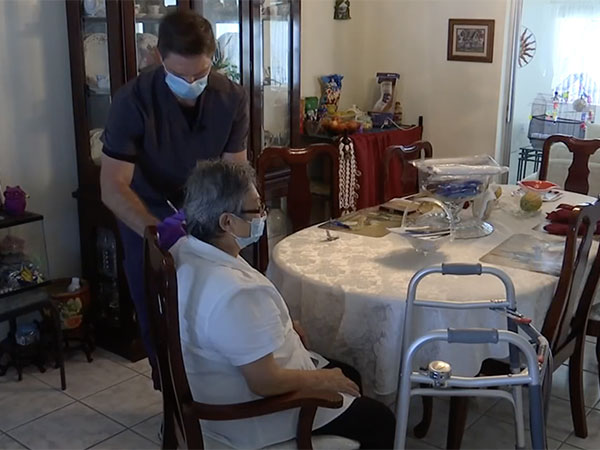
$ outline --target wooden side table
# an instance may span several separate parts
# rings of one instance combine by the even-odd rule
[[[50,312],[51,320],[53,324],[53,340],[56,363],[60,369],[61,385],[62,390],[66,390],[66,380],[63,353],[62,350],[62,335],[60,319],[57,309],[51,298],[46,287],[40,285],[40,287],[13,294],[7,297],[0,298],[0,322],[9,321],[10,326],[9,337],[14,341],[16,329],[16,319],[20,316],[33,312],[46,310]],[[12,363],[16,368],[18,373],[19,381],[22,380],[22,366],[19,358],[15,357],[16,349],[13,348]]]

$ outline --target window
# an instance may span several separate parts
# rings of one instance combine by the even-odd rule
[[[563,16],[558,18],[555,36],[554,68],[553,85],[560,95],[568,92],[570,102],[584,95],[590,98],[592,104],[600,104],[600,59],[598,51],[600,47],[600,6],[593,7],[587,6],[563,11]]]

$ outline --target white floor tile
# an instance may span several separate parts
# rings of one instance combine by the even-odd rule
[[[595,352],[595,343],[590,342],[586,342],[584,352],[584,362],[583,364],[584,370],[597,374],[599,373],[598,363]]]
[[[412,438],[408,437],[410,438],[407,438],[405,448],[408,450],[419,450],[438,449],[438,447],[436,447],[428,443],[418,439]]]
[[[126,430],[109,439],[98,444],[90,448],[97,450],[150,450],[159,449],[160,445],[154,442],[148,440],[140,436],[140,435],[129,430]]]
[[[488,416],[483,416],[470,427],[466,431],[463,439],[461,448],[466,450],[471,449],[514,449],[516,440],[514,425],[498,420]],[[548,449],[558,449],[562,442],[548,437]],[[526,431],[526,447],[531,448],[529,433]]]
[[[132,362],[127,359],[108,351],[104,349],[99,349],[93,354],[97,354],[103,358],[108,359],[119,364],[124,366],[141,374],[150,374],[151,368],[147,357],[135,362]]]
[[[585,406],[590,407],[594,406],[600,399],[600,386],[597,374],[583,371],[584,397]],[[552,391],[552,395],[569,401],[569,399],[568,366],[561,366],[553,373]]]
[[[64,392],[73,397],[79,399],[86,397],[114,385],[138,375],[138,373],[112,361],[96,353],[93,361],[89,364],[83,354],[76,354],[66,362],[66,376],[67,388]],[[56,388],[60,387],[60,381],[58,375],[58,369],[52,369],[43,374],[35,373],[31,373],[34,377]]]
[[[162,414],[159,414],[139,424],[131,429],[145,438],[150,440],[158,444],[162,444],[160,443],[158,435],[162,421]]]
[[[570,401],[556,397],[551,397],[549,408],[549,416],[547,422],[547,437],[563,441],[573,432],[573,423],[571,418]],[[508,401],[501,401],[485,414],[493,418],[507,423],[511,425],[514,424],[514,415],[512,407]],[[529,416],[528,414],[529,406],[527,390],[525,390],[523,410],[524,414],[525,427],[529,430]],[[586,414],[591,410],[586,407]]]
[[[10,377],[0,377],[0,422],[0,430],[7,431],[62,407],[70,403],[74,402],[74,400],[59,390],[50,387],[46,384],[27,374],[25,374],[22,381],[15,381]]]
[[[576,447],[571,445],[567,443],[563,443],[559,450],[582,450],[578,447]]]
[[[0,450],[19,450],[27,448],[25,447],[24,447],[20,444],[10,437],[4,434],[0,433]]]
[[[421,440],[428,445],[445,449],[447,434],[449,413],[450,409],[450,402],[449,398],[443,398],[439,397],[434,399],[432,422],[427,435]],[[469,410],[466,423],[466,429],[480,418],[482,414],[495,404],[495,399],[474,399],[469,402]],[[409,436],[413,436],[413,427],[421,420],[422,414],[421,397],[412,397],[409,420]]]
[[[571,435],[565,442],[569,444],[584,449],[595,450],[600,448],[600,411],[594,410],[587,416],[588,437],[584,439]]]
[[[162,397],[160,392],[154,390],[150,379],[142,375],[137,376],[91,396],[82,400],[83,403],[108,416],[114,420],[128,427],[135,425],[161,412],[162,410]]]
[[[85,449],[124,430],[122,426],[87,407],[79,403],[75,403],[15,429],[11,430],[8,434],[32,450],[41,449]]]

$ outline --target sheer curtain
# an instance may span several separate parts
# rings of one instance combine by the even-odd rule
[[[289,42],[290,26],[288,17],[283,17],[281,20],[270,20],[270,36],[264,39],[270,39],[270,58],[269,65],[271,69],[272,84],[285,85],[289,84],[289,61],[290,57],[289,50]]]
[[[593,104],[600,104],[600,0],[559,0],[550,2],[555,5],[557,10],[555,28],[553,64],[553,86],[560,95],[568,91],[570,102],[584,95],[589,96]]]

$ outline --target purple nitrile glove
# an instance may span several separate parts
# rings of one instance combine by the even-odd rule
[[[185,216],[183,210],[180,210],[176,213],[166,218],[161,222],[157,226],[160,247],[164,250],[168,250],[182,237],[186,235],[185,224]]]

